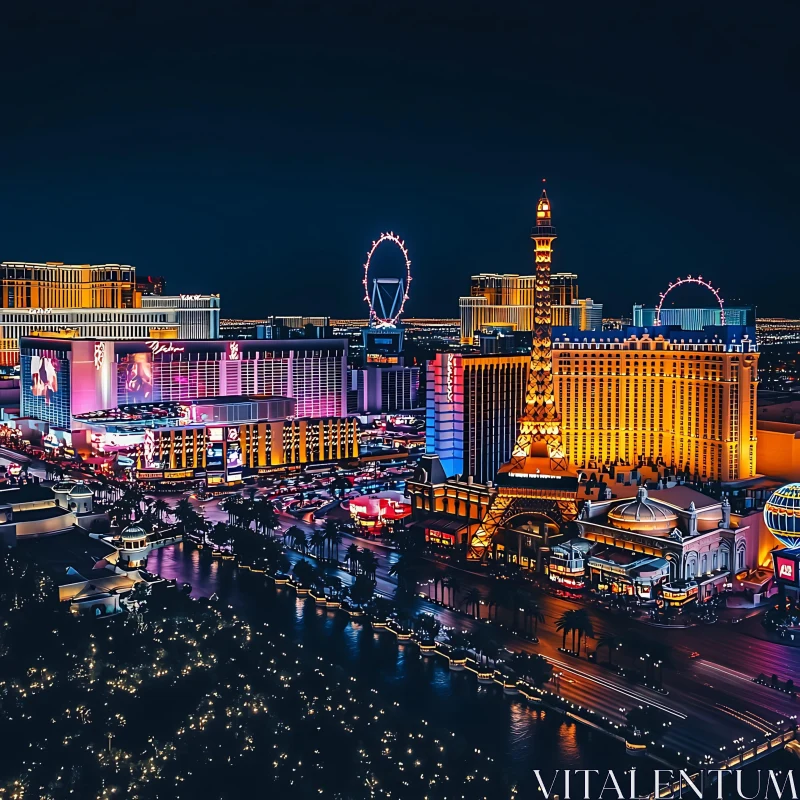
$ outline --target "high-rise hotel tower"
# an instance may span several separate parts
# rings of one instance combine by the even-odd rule
[[[612,463],[659,463],[711,480],[726,482],[752,478],[756,473],[756,403],[758,355],[754,328],[741,326],[708,327],[698,332],[666,327],[588,333],[566,328],[555,331],[553,346],[553,368],[556,394],[568,459],[579,467],[593,470]]]

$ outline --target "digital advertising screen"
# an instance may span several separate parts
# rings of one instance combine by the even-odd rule
[[[128,356],[127,360],[120,365],[124,372],[124,387],[126,395],[126,401],[130,403],[140,403],[153,401],[153,367],[150,353],[135,353]]]
[[[224,468],[224,429],[220,428],[209,428],[207,432],[206,459],[206,464],[207,470],[222,472]]]
[[[61,364],[58,358],[35,355],[31,357],[30,376],[30,388],[32,396],[44,398],[44,404],[50,404],[53,396],[59,391],[59,373],[61,369]]]
[[[230,427],[226,429],[226,480],[231,481],[241,479],[243,465],[241,444],[239,438],[239,430],[235,427]]]

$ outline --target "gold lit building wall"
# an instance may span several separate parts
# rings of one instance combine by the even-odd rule
[[[132,308],[141,306],[141,293],[136,291],[135,268],[131,266],[113,265],[67,265],[57,262],[38,264],[15,262],[3,262],[0,266],[0,308]]]
[[[252,423],[224,426],[238,427],[244,465],[251,468],[312,463],[347,459],[358,457],[358,421],[353,418],[324,418]],[[202,469],[206,467],[207,429],[188,427],[154,431],[154,460],[166,462],[168,469]],[[138,466],[142,468],[141,457]]]
[[[496,325],[510,325],[516,330],[526,331],[534,328],[535,277],[510,274],[482,274],[472,277],[470,296],[459,298],[461,324],[460,331],[462,343],[472,343],[475,331],[485,326]]]
[[[618,342],[554,342],[553,363],[557,404],[562,418],[562,428],[568,459],[578,467],[588,467],[590,462],[611,462],[619,459],[628,464],[636,464],[642,458],[688,469],[712,480],[732,481],[756,475],[756,401],[758,352],[729,352],[723,344],[684,345],[662,339],[633,338]]]

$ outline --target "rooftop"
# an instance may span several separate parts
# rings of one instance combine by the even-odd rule
[[[54,575],[59,581],[64,582],[67,571],[70,567],[84,577],[97,576],[96,564],[100,561],[116,555],[117,551],[113,546],[97,539],[92,538],[87,534],[75,528],[70,529],[56,535],[20,540],[16,546],[24,555],[28,556]]]
[[[0,505],[13,505],[46,500],[54,500],[54,495],[51,489],[35,483],[27,483],[22,486],[0,489]]]

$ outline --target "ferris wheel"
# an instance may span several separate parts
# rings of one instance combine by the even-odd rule
[[[700,276],[694,277],[690,275],[685,278],[680,278],[675,282],[670,282],[668,288],[659,295],[660,299],[655,311],[655,317],[654,324],[658,327],[661,323],[662,306],[669,293],[681,286],[689,284],[693,284],[701,286],[709,290],[714,296],[719,306],[720,312],[720,324],[724,326],[726,324],[724,302],[718,289],[714,288],[710,282],[705,280]]]
[[[408,300],[411,278],[411,264],[406,246],[402,239],[393,232],[382,233],[378,240],[374,241],[364,264],[364,274],[362,282],[364,289],[364,299],[369,307],[369,326],[374,327],[392,327],[396,326]],[[401,251],[404,262],[404,274],[400,277],[373,277],[371,294],[369,287],[371,262],[376,251],[383,242],[393,243]]]

